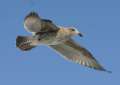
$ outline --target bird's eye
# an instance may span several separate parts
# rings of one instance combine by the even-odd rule
[[[75,29],[70,29],[73,31],[75,31]]]

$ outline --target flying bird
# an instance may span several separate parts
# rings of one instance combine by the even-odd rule
[[[61,27],[54,24],[52,20],[42,18],[35,12],[31,12],[25,17],[24,22],[24,27],[28,32],[32,33],[32,36],[17,36],[16,41],[16,47],[23,51],[28,51],[32,49],[33,48],[37,47],[39,45],[47,45],[49,47],[53,48],[53,49],[67,60],[72,61],[74,62],[90,68],[96,69],[97,70],[110,72],[103,68],[99,63],[87,49],[75,42],[72,38],[72,36],[78,35],[82,37],[83,35],[78,30],[73,27]]]

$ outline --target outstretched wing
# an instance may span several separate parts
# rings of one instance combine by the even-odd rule
[[[63,55],[65,59],[72,61],[76,63],[78,63],[84,66],[96,69],[97,70],[106,71],[98,62],[92,55],[90,52],[76,43],[71,39],[72,40],[69,40],[64,43],[57,45],[53,45],[49,47],[51,47],[61,54],[62,54],[62,57]]]
[[[41,17],[39,17],[39,16],[36,12],[32,12],[30,13],[25,17],[24,24],[25,29],[29,32],[35,33],[40,32],[42,32],[43,30],[43,32],[52,30],[56,30],[57,28],[57,27],[51,20],[45,19],[41,19]]]

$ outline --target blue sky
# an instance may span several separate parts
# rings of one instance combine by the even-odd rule
[[[0,47],[0,85],[56,85],[82,85],[80,84],[87,85],[113,85],[113,84],[118,85],[120,84],[120,70],[119,66],[120,52],[120,16],[120,9],[119,0],[11,0],[0,0],[0,24],[1,28],[0,35],[1,42]],[[34,10],[39,13],[40,16],[53,20],[57,25],[68,26],[72,26],[76,27],[79,31],[83,32],[84,36],[83,38],[79,38],[78,36],[74,37],[76,41],[91,51],[97,60],[107,69],[112,71],[114,73],[110,74],[103,72],[101,72],[86,68],[80,65],[65,61],[65,60],[53,51],[53,50],[43,46],[42,47],[38,47],[28,52],[23,52],[16,48],[15,44],[16,36],[19,35],[30,35],[23,29],[23,21],[25,16],[32,10]]]

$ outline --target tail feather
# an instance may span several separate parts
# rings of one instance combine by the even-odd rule
[[[17,46],[20,50],[25,51],[31,50],[33,48],[37,46],[32,44],[33,42],[33,37],[22,36],[18,36],[16,39],[16,48]]]

